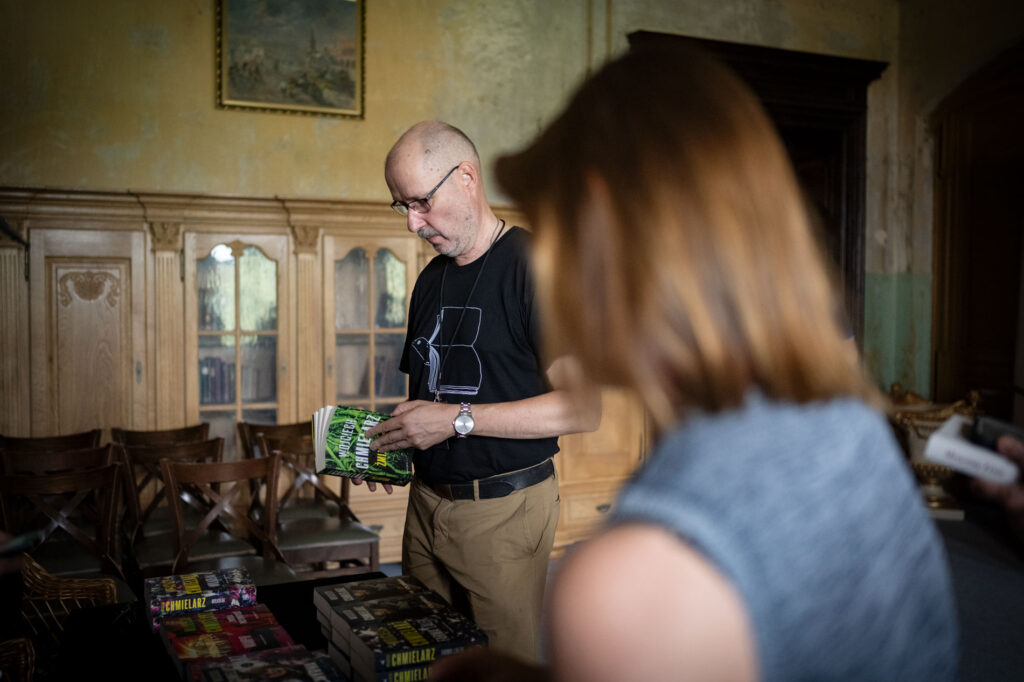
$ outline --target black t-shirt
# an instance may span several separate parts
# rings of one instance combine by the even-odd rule
[[[514,401],[551,391],[540,358],[540,333],[534,301],[534,289],[526,253],[529,232],[513,226],[493,244],[489,257],[485,255],[460,268],[451,258],[439,255],[430,261],[418,278],[411,299],[408,331],[400,368],[410,376],[410,399],[432,400],[439,383],[441,402],[480,404]],[[453,437],[413,456],[416,474],[429,482],[462,482],[520,469],[539,463],[558,451],[557,438],[509,439],[470,435],[466,438]]]

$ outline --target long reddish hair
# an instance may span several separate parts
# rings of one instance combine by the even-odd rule
[[[636,389],[660,426],[667,426],[691,406],[714,412],[740,403],[748,390],[755,386],[774,398],[803,402],[850,394],[876,400],[875,390],[864,376],[840,329],[835,282],[813,233],[795,175],[774,128],[754,95],[726,68],[705,55],[686,49],[651,47],[630,52],[606,65],[580,87],[562,114],[525,149],[497,160],[496,176],[507,193],[526,212],[536,235],[534,253],[548,351],[577,356],[591,381]]]

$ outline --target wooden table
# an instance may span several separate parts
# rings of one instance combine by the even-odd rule
[[[139,602],[84,609],[72,613],[66,624],[65,644],[54,661],[38,661],[37,669],[45,669],[47,679],[77,679],[92,678],[111,680],[177,681],[179,678],[159,638],[151,631],[148,616]],[[267,605],[295,642],[311,650],[325,650],[326,642],[316,618],[313,594],[314,587],[385,576],[380,571],[362,574],[261,586],[257,585],[257,600]]]

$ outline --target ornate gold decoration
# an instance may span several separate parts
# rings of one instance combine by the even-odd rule
[[[926,505],[933,510],[961,510],[960,502],[947,488],[955,472],[950,468],[924,460],[924,450],[929,436],[955,413],[973,418],[978,412],[979,392],[970,390],[966,398],[950,403],[934,403],[911,391],[905,389],[898,383],[892,383],[889,393],[891,407],[889,418],[896,437],[907,458],[907,462],[917,481]]]
[[[59,289],[58,299],[61,305],[67,307],[71,302],[72,298],[69,286],[73,288],[76,295],[82,300],[89,301],[96,300],[106,292],[106,302],[111,308],[116,307],[120,293],[120,282],[115,276],[108,272],[96,271],[84,271],[64,274],[58,281]]]
[[[291,225],[292,229],[296,253],[316,253],[320,231],[320,225]]]
[[[180,238],[182,230],[182,224],[175,222],[155,222],[150,224],[150,229],[152,237],[152,247],[154,251],[176,251],[180,249]]]

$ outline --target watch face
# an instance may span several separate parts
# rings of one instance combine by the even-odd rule
[[[456,432],[464,435],[469,433],[474,428],[474,421],[471,415],[465,414],[459,414],[455,419],[453,423]]]

